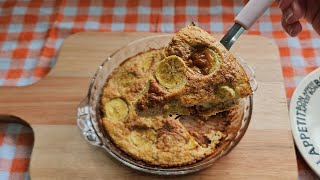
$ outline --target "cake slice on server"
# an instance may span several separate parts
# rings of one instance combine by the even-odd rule
[[[252,90],[249,83],[249,79],[241,65],[232,55],[216,38],[200,28],[192,25],[184,28],[175,34],[168,46],[165,49],[165,58],[157,64],[153,76],[145,90],[137,102],[136,109],[139,114],[146,116],[150,116],[160,114],[168,115],[173,114],[184,115],[197,114],[207,117],[223,111],[228,110],[238,103],[239,99],[248,96],[252,94]]]

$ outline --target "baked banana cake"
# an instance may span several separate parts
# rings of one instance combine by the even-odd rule
[[[168,114],[190,115],[194,114],[201,115],[207,118],[212,115],[228,110],[238,103],[239,99],[251,95],[252,91],[249,83],[249,79],[241,65],[232,55],[216,38],[200,28],[192,25],[184,28],[175,34],[168,46],[165,48],[164,57],[156,66],[152,76],[144,93],[137,102],[137,112],[143,116],[153,116],[159,114],[170,115]]]
[[[218,113],[214,116],[210,116],[206,118],[197,114],[177,116],[173,117],[158,114],[151,116],[143,116],[136,112],[137,102],[142,98],[154,87],[152,84],[155,79],[154,71],[160,66],[172,63],[170,66],[177,66],[177,74],[182,72],[185,73],[186,69],[179,69],[183,66],[186,66],[183,55],[177,53],[173,50],[167,49],[153,49],[139,54],[128,59],[112,72],[107,81],[102,92],[101,103],[102,124],[107,135],[117,147],[134,159],[138,160],[150,165],[165,167],[170,167],[181,166],[194,163],[203,159],[208,156],[218,153],[233,140],[241,126],[242,108],[242,104],[236,104],[226,111]],[[173,80],[177,82],[168,82],[169,86],[184,86],[180,82],[180,75]],[[235,90],[237,96],[242,93]],[[228,56],[222,52],[221,56]],[[161,96],[155,93],[156,98]],[[205,71],[215,71],[217,70],[204,70]],[[162,93],[166,94],[165,88]],[[158,103],[162,103],[160,98]],[[200,92],[200,95],[206,94]],[[183,81],[188,81],[184,78]]]

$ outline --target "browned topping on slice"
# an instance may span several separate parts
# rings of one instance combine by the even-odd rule
[[[152,80],[150,82],[149,88],[147,92],[150,92],[145,94],[146,97],[142,98],[140,102],[139,100],[136,105],[138,111],[143,111],[149,108],[157,107],[155,106],[160,104],[158,103],[163,103],[164,99],[165,93],[159,86],[156,81]]]
[[[191,69],[200,74],[207,75],[209,74],[215,62],[215,58],[213,55],[212,50],[209,49],[205,47],[202,47],[198,48],[192,53],[190,58],[188,61],[188,65]]]
[[[193,114],[196,108],[197,113],[207,117],[223,111],[229,110],[234,105],[238,103],[233,101],[242,98],[251,95],[252,91],[250,86],[249,79],[241,65],[232,55],[229,51],[222,46],[213,36],[198,27],[192,26],[187,26],[178,32],[166,48],[167,61],[162,61],[156,70],[155,74],[155,78],[158,84],[165,89],[164,94],[158,94],[156,89],[151,89],[145,93],[137,102],[145,108],[141,111],[147,111],[157,109],[162,109],[157,111],[163,115],[171,114],[188,115]],[[162,99],[163,102],[155,101],[157,98],[153,96],[149,96],[146,94],[159,95],[158,99]],[[186,72],[184,72],[182,67],[186,67]],[[148,115],[151,113],[143,113]],[[149,100],[145,98],[152,98]]]

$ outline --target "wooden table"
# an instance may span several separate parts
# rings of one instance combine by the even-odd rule
[[[87,93],[89,82],[99,64],[110,54],[125,44],[139,38],[150,35],[150,33],[90,33],[86,32],[73,35],[66,39],[60,51],[57,64],[46,78],[30,86],[24,87],[6,87],[0,88],[0,94],[7,94],[0,97],[0,113],[13,114],[20,117],[30,123],[35,133],[35,142],[30,170],[32,179],[61,179],[112,178],[147,178],[151,176],[136,172],[115,161],[103,151],[92,146],[85,142],[75,124],[77,106]],[[183,177],[184,178],[201,178],[208,179],[214,178],[239,179],[272,179],[276,178],[287,179],[294,179],[298,177],[296,160],[289,122],[287,106],[279,57],[278,48],[271,40],[260,36],[249,36],[243,35],[232,50],[240,55],[250,64],[255,67],[259,87],[254,96],[254,106],[252,120],[246,135],[236,148],[227,156],[220,160],[211,167],[202,171]]]

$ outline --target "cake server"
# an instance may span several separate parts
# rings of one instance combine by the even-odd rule
[[[235,23],[227,33],[221,40],[220,42],[224,45],[226,49],[230,49],[234,43],[244,31],[244,30],[248,30],[256,21],[271,5],[274,1],[275,0],[250,0],[241,11],[234,19]]]

